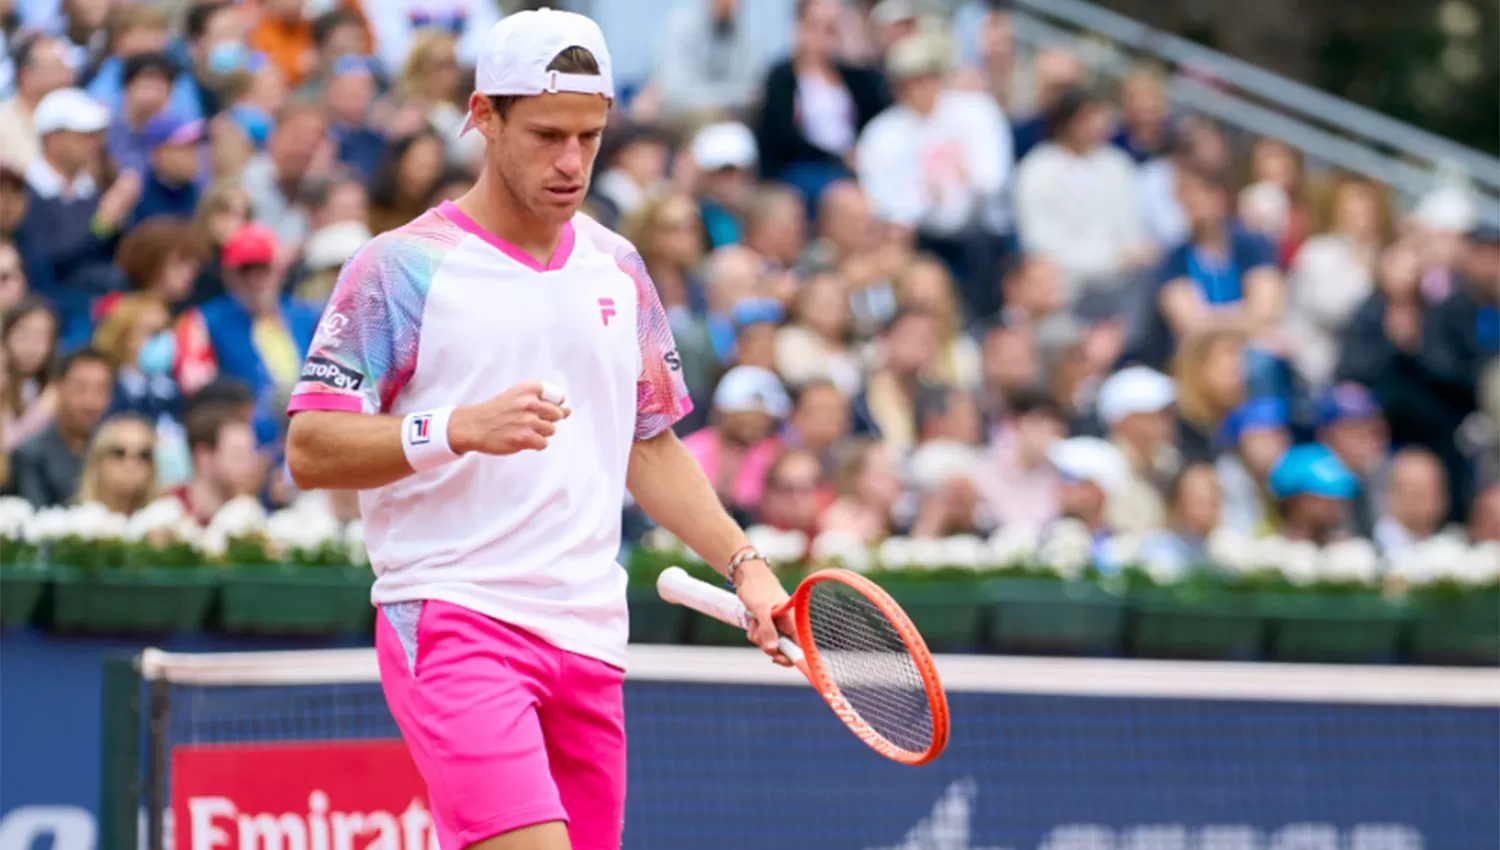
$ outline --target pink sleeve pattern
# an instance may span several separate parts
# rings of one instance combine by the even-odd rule
[[[342,269],[289,402],[289,412],[328,410],[376,414],[388,412],[395,397],[415,371],[424,304],[433,279],[444,258],[462,238],[461,231],[431,212],[405,227],[381,236],[364,246]]]
[[[637,379],[637,408],[635,440],[647,440],[665,432],[694,409],[684,381],[681,360],[672,333],[667,315],[641,258],[628,244],[617,257],[617,265],[635,281],[638,297],[637,334],[641,357],[641,369]]]

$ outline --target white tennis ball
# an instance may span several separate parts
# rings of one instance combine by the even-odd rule
[[[542,400],[555,405],[562,405],[565,400],[565,393],[561,387],[551,382],[546,381],[542,381],[542,391],[541,398]]]

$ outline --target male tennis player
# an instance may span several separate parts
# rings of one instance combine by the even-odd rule
[[[378,605],[377,647],[385,696],[426,783],[442,850],[617,850],[621,842],[626,772],[622,687],[628,631],[625,573],[615,561],[621,539],[620,516],[626,486],[646,511],[729,577],[758,621],[751,638],[782,664],[770,611],[788,596],[715,497],[714,489],[669,428],[691,409],[665,313],[636,249],[579,211],[614,93],[609,53],[596,23],[559,10],[510,15],[490,30],[480,57],[468,124],[487,141],[484,169],[472,191],[367,244],[343,269],[292,399],[287,455],[292,477],[303,488],[359,489]]]

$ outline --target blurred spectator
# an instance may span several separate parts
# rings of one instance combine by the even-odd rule
[[[256,450],[256,436],[242,410],[229,403],[211,402],[197,405],[187,416],[186,430],[192,461],[192,478],[171,492],[198,523],[206,525],[225,503],[237,497],[258,495],[265,473],[265,463]]]
[[[220,95],[225,76],[248,65],[250,52],[245,42],[249,22],[244,11],[237,4],[223,0],[199,0],[188,7],[185,18],[185,34],[192,65],[191,76],[186,79],[179,77],[174,93],[174,112],[187,119],[205,118],[219,114],[223,105]]]
[[[1277,501],[1278,529],[1282,536],[1293,542],[1308,542],[1322,546],[1341,538],[1343,518],[1358,487],[1357,480],[1334,454],[1324,446],[1314,443],[1294,447],[1284,453],[1271,471],[1268,481],[1269,490]]]
[[[1275,492],[1269,481],[1272,471],[1292,446],[1288,408],[1280,398],[1257,397],[1236,408],[1221,425],[1217,442],[1224,452],[1215,464],[1223,494],[1222,527],[1246,537],[1259,537],[1273,532],[1276,512],[1270,498]],[[1352,499],[1357,489],[1357,482],[1347,495],[1340,498]],[[1340,466],[1353,482],[1353,478],[1340,462]]]
[[[777,371],[791,387],[801,387],[817,380],[829,380],[843,395],[851,397],[859,393],[863,382],[862,362],[851,343],[850,309],[846,295],[847,284],[836,272],[827,272],[814,275],[805,281],[799,291],[791,313],[791,322],[779,330],[777,341]]]
[[[1042,370],[1037,343],[1037,334],[1031,326],[1024,324],[1009,325],[997,324],[985,330],[981,351],[982,386],[979,393],[981,410],[990,421],[999,422],[1007,415],[1014,395],[1018,392],[1039,387],[1042,380]]]
[[[222,254],[224,245],[232,235],[251,219],[252,208],[250,197],[235,180],[222,180],[210,186],[201,199],[194,220],[194,227],[198,232],[200,243],[207,246],[210,256],[193,285],[189,306],[196,306],[223,294]]]
[[[327,122],[321,109],[312,103],[291,104],[283,113],[270,137],[266,152],[256,155],[246,166],[240,177],[241,185],[250,196],[256,221],[270,228],[282,244],[299,245],[308,233],[307,212],[300,202],[300,184],[313,170],[320,152],[327,144]]]
[[[258,11],[257,22],[250,34],[247,43],[253,49],[267,56],[291,85],[297,85],[315,69],[316,55],[311,22],[305,18],[303,12],[304,0],[263,0]]]
[[[916,397],[933,372],[940,356],[941,331],[938,319],[925,313],[905,311],[898,313],[877,342],[879,365],[867,380],[865,390],[854,402],[854,429],[856,433],[875,435],[894,450],[905,451],[916,442]]]
[[[1436,535],[1442,528],[1448,515],[1448,488],[1445,470],[1436,455],[1426,449],[1408,448],[1396,453],[1391,461],[1390,484],[1382,515],[1375,524],[1371,537],[1383,555],[1392,558],[1404,555],[1414,546]]]
[[[375,39],[375,50],[389,73],[394,74],[408,56],[418,50],[421,38],[428,33],[440,32],[454,40],[459,62],[465,67],[473,67],[489,29],[501,19],[498,4],[489,0],[380,0],[380,2],[361,2],[360,7],[367,17],[370,29]]]
[[[410,135],[424,129],[435,129],[444,138],[451,139],[457,137],[465,119],[466,103],[463,87],[463,69],[457,57],[457,43],[453,35],[443,29],[427,29],[418,33],[412,41],[410,53],[406,55],[392,92],[398,110],[383,129],[392,138]]]
[[[1058,515],[1057,471],[1049,462],[1047,453],[1050,446],[1067,435],[1066,422],[1062,409],[1051,396],[1039,390],[1025,389],[1011,393],[1006,414],[991,442],[989,457],[977,479],[980,495],[988,512],[1001,528],[1017,527],[1038,530]]]
[[[1112,573],[1124,566],[1114,543],[1116,531],[1108,523],[1112,502],[1124,498],[1129,474],[1127,463],[1114,446],[1098,438],[1085,436],[1066,439],[1055,443],[1048,449],[1048,456],[1058,473],[1057,496],[1061,517],[1082,522],[1092,538],[1091,563],[1105,573]],[[1058,523],[1043,530],[1039,549],[1046,549],[1050,535],[1060,528]]]
[[[704,126],[693,138],[689,150],[698,172],[696,192],[700,207],[700,213],[710,249],[742,241],[744,217],[754,196],[756,167],[758,156],[754,135],[748,127],[735,121]]]
[[[1467,529],[1469,542],[1472,546],[1487,542],[1500,543],[1500,483],[1489,487],[1478,495],[1471,511]]]
[[[1214,329],[1188,339],[1173,358],[1173,375],[1178,391],[1178,445],[1186,463],[1212,462],[1216,455],[1214,441],[1225,418],[1242,403],[1246,395],[1243,336],[1227,329]]]
[[[869,63],[877,66],[889,60],[891,52],[896,44],[918,33],[922,28],[923,21],[917,10],[913,0],[880,0],[862,4],[870,7],[865,18],[872,48]],[[941,34],[934,28],[928,28],[935,34]],[[949,45],[949,53],[957,45]]]
[[[955,82],[958,86],[987,93],[1010,115],[1015,104],[1016,58],[1014,27],[1011,12],[1011,0],[972,0],[958,9],[953,18],[952,33],[959,46],[959,60],[964,66]]]
[[[726,507],[741,514],[751,515],[759,503],[769,467],[779,452],[781,443],[773,437],[778,423],[791,413],[791,403],[775,374],[769,370],[753,366],[738,366],[726,373],[715,391],[710,425],[684,438],[683,442],[705,471]]]
[[[879,441],[870,439],[856,439],[846,445],[838,464],[835,477],[836,499],[820,518],[820,532],[850,533],[870,544],[877,543],[892,533],[893,515],[901,494],[901,487],[889,446]]]
[[[169,13],[159,5],[139,3],[115,4],[111,11],[108,46],[110,54],[104,58],[85,88],[89,95],[111,109],[118,116],[124,113],[132,114],[135,127],[164,108],[188,116],[198,116],[201,110],[196,98],[191,73],[179,67],[169,54],[171,38]],[[161,99],[157,108],[146,113],[129,106],[131,82],[140,81],[144,73],[148,92],[136,92],[137,101]]]
[[[1441,185],[1420,199],[1416,208],[1405,223],[1406,234],[1419,254],[1422,299],[1428,303],[1440,303],[1453,292],[1465,235],[1475,224],[1476,210],[1471,196],[1460,186]]]
[[[984,456],[980,445],[983,435],[978,408],[971,394],[958,389],[939,387],[925,390],[918,398],[917,411],[919,442],[908,458],[906,465],[911,483],[920,502],[909,533],[912,537],[935,538],[958,534],[987,535],[995,526],[980,500],[975,480]]]
[[[314,66],[305,79],[300,93],[305,96],[315,96],[323,91],[330,79],[338,62],[348,57],[367,57],[371,52],[373,44],[358,2],[348,2],[330,9],[315,17],[311,23],[311,35],[315,53]],[[370,61],[365,61],[364,66],[377,76],[381,76]]]
[[[1142,69],[1129,74],[1121,83],[1120,96],[1122,125],[1112,138],[1111,142],[1128,154],[1139,165],[1167,153],[1173,142],[1173,131],[1166,93],[1166,82],[1162,74],[1154,69]]]
[[[996,307],[1004,324],[1011,327],[1031,326],[1043,333],[1056,333],[1050,328],[1067,319],[1062,273],[1057,264],[1045,256],[1031,254],[1018,257],[1006,267],[1001,279],[999,290],[1000,299]],[[987,309],[986,314],[995,312]]]
[[[848,398],[831,381],[815,380],[795,390],[793,413],[779,438],[788,447],[809,450],[819,459],[826,477],[831,475],[837,464],[836,451],[850,434],[850,414]]]
[[[142,417],[156,427],[172,427],[181,417],[182,398],[172,374],[175,357],[175,340],[171,331],[172,317],[165,303],[153,294],[137,293],[120,298],[100,323],[94,337],[94,348],[110,360],[115,372],[115,389],[109,413],[126,413]]]
[[[24,297],[0,315],[0,351],[3,356],[4,381],[3,394],[0,398],[0,439],[0,454],[8,454],[18,446],[49,427],[54,419],[57,406],[57,393],[50,370],[57,347],[57,321],[47,303],[38,297]]]
[[[1125,273],[1151,261],[1153,255],[1141,226],[1135,168],[1128,156],[1107,143],[1110,122],[1109,105],[1103,98],[1079,88],[1066,89],[1045,116],[1052,137],[1021,161],[1016,174],[1015,209],[1017,231],[1024,249],[1049,257],[1063,269],[1072,302],[1087,295],[1118,300]]]
[[[177,71],[175,64],[164,52],[149,52],[132,55],[121,63],[120,88],[112,104],[102,99],[96,98],[112,110],[113,116],[107,135],[106,150],[117,168],[145,173],[150,155],[150,145],[144,134],[147,123],[167,109]],[[90,84],[88,91],[92,97],[97,86]]]
[[[74,80],[74,70],[69,63],[65,45],[58,39],[41,33],[16,39],[11,45],[15,70],[15,93],[0,103],[0,159],[10,166],[24,170],[40,155],[39,130],[35,121],[35,112],[44,98],[54,91],[71,85]]]
[[[663,136],[654,128],[625,121],[612,123],[606,130],[595,165],[595,176],[590,190],[605,206],[604,217],[624,220],[636,212],[665,178],[670,150]]]
[[[1292,359],[1302,377],[1316,387],[1330,382],[1338,352],[1338,335],[1364,300],[1374,291],[1376,271],[1382,248],[1389,239],[1391,222],[1385,192],[1381,187],[1365,179],[1345,176],[1335,185],[1319,233],[1306,241],[1298,251],[1289,274],[1287,320]]]
[[[744,231],[744,243],[766,260],[767,272],[779,273],[788,271],[795,267],[803,253],[806,243],[806,208],[799,194],[787,186],[770,184],[761,187],[757,192],[746,215]]]
[[[778,329],[784,318],[784,311],[779,301],[768,298],[756,298],[741,301],[735,305],[731,315],[735,330],[735,363],[741,365],[751,365],[770,371],[775,371],[777,361],[776,346]]]
[[[1169,147],[1140,166],[1138,173],[1142,221],[1149,241],[1159,249],[1165,250],[1187,242],[1190,236],[1190,226],[1178,194],[1177,163],[1184,163],[1218,174],[1228,174],[1231,166],[1229,150],[1222,134],[1209,122],[1186,115],[1173,131]]]
[[[952,90],[944,83],[951,52],[945,37],[924,33],[903,40],[894,47],[887,62],[887,74],[896,93],[897,103],[879,114],[860,134],[856,151],[857,173],[878,219],[917,231],[921,246],[940,255],[962,278],[970,277],[969,252],[974,232],[1007,222],[985,219],[994,212],[1009,175],[1011,161],[1009,127],[994,101],[980,94]]]
[[[903,269],[894,282],[898,310],[925,313],[938,321],[940,335],[939,351],[931,376],[936,382],[970,391],[978,388],[982,379],[980,349],[972,338],[963,332],[963,309],[957,297],[953,281],[947,267],[936,257],[919,255]]]
[[[128,517],[152,502],[156,496],[155,431],[146,420],[131,414],[115,415],[102,424],[90,444],[79,476],[76,500],[78,504],[100,504],[111,512]]]
[[[706,317],[709,311],[707,297],[697,271],[704,258],[703,230],[696,203],[689,195],[665,194],[650,199],[622,224],[621,232],[638,250],[665,309],[683,362],[684,380],[693,398],[701,400],[710,396],[718,371]]]
[[[337,150],[337,160],[356,173],[360,178],[368,180],[375,175],[385,154],[386,138],[369,126],[377,85],[367,57],[347,54],[334,61],[329,69],[323,100],[330,119],[330,136]]]
[[[793,55],[771,66],[764,85],[764,101],[756,129],[762,177],[792,184],[802,193],[809,208],[815,208],[820,194],[829,183],[851,176],[850,158],[860,131],[887,105],[889,97],[879,73],[849,65],[833,56],[839,32],[839,4],[833,0],[797,0]]]
[[[165,113],[150,120],[142,131],[142,138],[148,158],[141,198],[134,211],[134,220],[138,221],[157,216],[165,216],[188,220],[192,218],[198,203],[205,178],[203,148],[205,125],[202,120],[187,121]]]
[[[274,234],[261,224],[244,225],[227,240],[222,255],[225,293],[182,316],[177,328],[177,377],[180,387],[190,394],[220,375],[248,384],[256,399],[256,430],[262,442],[271,442],[279,432],[290,392],[298,379],[302,363],[318,321],[320,310],[282,293],[282,268],[277,261],[279,250]]]
[[[444,157],[444,142],[433,130],[426,130],[394,141],[386,149],[383,161],[374,178],[370,196],[369,226],[372,233],[379,234],[395,229],[410,222],[429,208],[429,199],[443,173]]]
[[[757,95],[762,73],[758,45],[741,14],[741,0],[681,0],[666,19],[662,39],[655,52],[656,60],[654,81],[661,91],[662,117],[669,121],[689,119],[695,116],[741,112],[751,106]]]
[[[1353,500],[1350,522],[1353,532],[1368,539],[1374,532],[1376,520],[1383,514],[1383,501],[1389,473],[1389,435],[1380,407],[1368,390],[1358,384],[1344,383],[1330,389],[1318,402],[1316,414],[1317,439],[1333,451],[1360,483],[1360,490]]]
[[[2,316],[29,294],[29,289],[26,273],[21,261],[21,257],[13,242],[0,236],[0,316]]]
[[[1098,412],[1108,432],[1108,438],[1126,460],[1130,471],[1120,498],[1111,503],[1110,525],[1121,534],[1141,534],[1163,527],[1165,515],[1161,492],[1180,466],[1180,457],[1173,445],[1175,422],[1172,409],[1176,399],[1175,385],[1167,376],[1143,366],[1134,366],[1115,373],[1101,385],[1098,395]]]
[[[144,221],[129,232],[121,242],[116,255],[116,263],[123,272],[130,289],[154,296],[175,313],[185,308],[196,281],[209,254],[208,245],[197,227],[188,222],[172,218],[153,218]]]
[[[742,300],[762,296],[760,274],[763,262],[754,252],[742,246],[732,245],[714,250],[703,263],[702,272],[709,313],[707,321],[714,352],[720,363],[728,363],[733,359],[735,347],[735,331],[732,315],[735,304]]]
[[[1167,523],[1165,528],[1147,537],[1142,543],[1141,560],[1152,568],[1152,574],[1180,575],[1190,569],[1208,564],[1207,539],[1218,526],[1221,509],[1222,493],[1214,468],[1208,464],[1200,463],[1188,466],[1179,473],[1168,488]]]
[[[23,170],[0,159],[0,236],[12,239],[27,210],[26,184]],[[31,259],[23,256],[23,261],[29,268]]]
[[[83,348],[64,357],[57,370],[57,410],[55,423],[15,449],[11,459],[12,488],[36,508],[52,507],[70,502],[76,494],[89,440],[110,402],[112,379],[108,361],[97,352]]]
[[[1069,92],[1085,83],[1085,71],[1078,59],[1067,48],[1049,47],[1037,52],[1032,65],[1033,89],[1028,117],[1012,122],[1014,159],[1019,163],[1041,144],[1053,139],[1059,126],[1048,117]],[[1100,132],[1107,134],[1107,128]]]
[[[1275,258],[1282,267],[1287,266],[1308,234],[1310,223],[1306,182],[1300,155],[1283,142],[1267,137],[1257,138],[1252,146],[1249,161],[1249,174],[1237,203],[1238,215],[1248,228],[1270,239],[1275,247]]]
[[[822,471],[819,460],[811,451],[794,449],[784,453],[772,463],[767,473],[765,487],[756,516],[757,522],[785,531],[801,531],[811,536],[817,533],[819,516],[827,506],[832,494],[824,489]]]
[[[293,277],[292,292],[296,298],[309,304],[323,305],[330,299],[340,269],[372,238],[369,228],[360,220],[345,220],[329,224],[314,230],[306,241],[297,274]]]

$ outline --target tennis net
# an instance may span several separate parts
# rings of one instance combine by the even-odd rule
[[[937,659],[952,709],[953,737],[945,756],[918,769],[886,762],[852,737],[796,673],[772,666],[754,650],[636,645],[626,686],[629,774],[625,846],[629,850],[1376,850],[1475,850],[1500,846],[1500,671],[1482,669],[1339,667],[957,656]],[[104,849],[191,850],[437,850],[422,786],[383,702],[372,650],[176,655],[150,650],[106,674]]]

